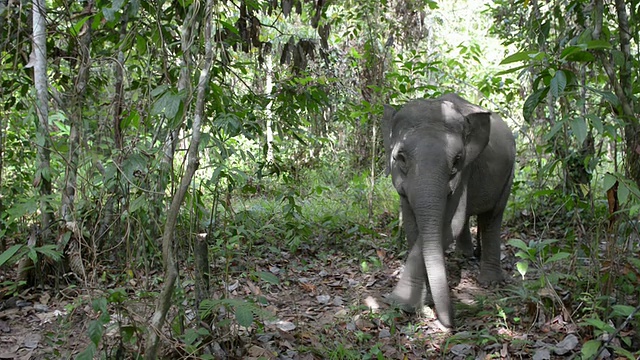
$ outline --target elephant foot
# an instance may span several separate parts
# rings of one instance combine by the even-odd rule
[[[482,269],[478,277],[478,281],[480,284],[485,286],[498,284],[502,282],[504,280],[503,276],[502,271],[482,271]]]
[[[405,292],[397,286],[393,292],[383,297],[383,301],[388,304],[396,307],[408,313],[414,313],[422,310],[423,306],[427,304],[433,305],[433,300],[425,287],[417,297],[415,291],[411,291]]]

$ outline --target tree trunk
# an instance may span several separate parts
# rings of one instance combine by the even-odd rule
[[[274,158],[273,147],[274,137],[272,125],[273,122],[272,117],[273,116],[272,109],[272,100],[267,105],[265,110],[266,120],[266,144],[267,150],[266,159],[267,163],[274,163]],[[272,56],[269,54],[267,54],[265,60],[266,73],[265,76],[265,94],[271,94],[273,89],[273,82],[272,73],[273,69],[272,60]]]
[[[166,221],[162,238],[165,279],[164,286],[156,302],[156,307],[150,323],[146,346],[145,358],[149,360],[156,360],[159,341],[159,334],[162,330],[167,313],[171,305],[171,299],[178,274],[173,252],[173,238],[181,205],[195,173],[199,165],[199,155],[198,150],[201,137],[201,123],[204,116],[204,109],[207,84],[210,80],[210,73],[213,57],[212,21],[214,10],[214,0],[207,0],[206,6],[204,10],[204,19],[205,29],[204,33],[205,53],[203,66],[198,83],[196,105],[192,128],[191,143],[188,150],[188,158],[186,170],[182,178],[179,186],[173,197]],[[192,3],[191,8],[199,7],[200,3]],[[188,27],[192,25],[184,25]]]
[[[41,0],[33,0],[33,47],[32,51],[33,57],[34,79],[34,83],[36,90],[36,110],[38,118],[37,151],[38,167],[34,181],[34,185],[39,188],[40,200],[41,224],[41,238],[46,242],[50,236],[50,225],[53,218],[53,212],[46,199],[51,195],[50,147],[51,147],[48,124],[48,92],[46,46],[46,8],[45,1]]]

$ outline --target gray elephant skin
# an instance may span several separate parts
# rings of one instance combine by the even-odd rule
[[[395,288],[386,300],[410,311],[423,307],[430,293],[439,322],[448,329],[454,327],[454,316],[445,267],[445,250],[455,239],[457,250],[470,257],[475,254],[469,228],[469,216],[477,215],[479,241],[475,256],[480,256],[480,272],[478,281],[483,284],[502,281],[502,272],[500,262],[500,230],[503,214],[511,188],[515,158],[515,141],[512,132],[499,116],[469,102],[455,94],[447,94],[435,99],[420,99],[409,102],[398,111],[385,104],[382,126],[385,150],[387,155],[387,171],[391,173],[394,186],[400,196],[402,216],[409,247],[405,268]]]

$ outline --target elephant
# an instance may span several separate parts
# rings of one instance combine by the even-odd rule
[[[389,105],[384,105],[382,128],[387,165],[386,175],[391,173],[393,185],[399,195],[404,228],[409,248],[404,270],[392,293],[386,297],[386,301],[409,311],[422,307],[430,296],[440,323],[447,329],[454,328],[454,316],[445,267],[445,249],[455,240],[457,250],[470,257],[475,255],[480,258],[479,283],[484,284],[502,281],[500,227],[512,184],[515,161],[515,139],[507,124],[497,115],[469,102],[456,94],[450,93],[434,99],[419,99],[408,102],[397,111]],[[469,216],[477,215],[478,233],[478,247],[474,253],[469,226]]]

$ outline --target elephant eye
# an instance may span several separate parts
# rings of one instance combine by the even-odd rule
[[[399,151],[394,154],[394,160],[395,162],[398,166],[401,172],[406,173],[407,170],[406,157],[405,153],[403,151]]]

